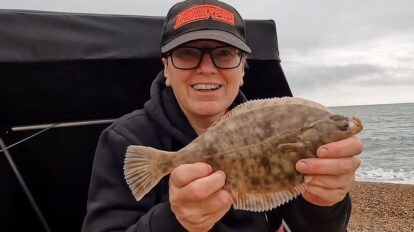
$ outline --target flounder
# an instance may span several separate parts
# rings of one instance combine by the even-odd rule
[[[299,159],[305,158],[316,157],[316,149],[321,145],[343,139],[351,136],[362,130],[361,121],[355,117],[345,117],[331,113],[329,109],[315,102],[299,98],[286,97],[249,101],[236,107],[207,129],[205,133],[199,136],[186,146],[177,152],[167,152],[148,147],[132,145],[128,147],[125,159],[124,168],[125,178],[135,198],[139,200],[155,186],[163,176],[167,175],[175,168],[181,164],[187,163],[204,162],[209,164],[213,167],[213,171],[220,170],[224,171],[226,175],[226,182],[223,188],[230,192],[234,209],[254,211],[267,211],[291,200],[305,191],[307,185],[304,180],[304,175],[296,171],[295,164]]]

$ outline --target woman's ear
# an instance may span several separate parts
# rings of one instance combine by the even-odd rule
[[[169,58],[162,58],[162,62],[164,66],[164,76],[167,76],[168,70],[167,72],[168,64],[168,60],[167,59]]]
[[[243,57],[241,68],[241,74],[240,85],[241,87],[244,83],[243,78],[244,80],[245,71],[247,63],[246,59],[247,58]]]
[[[168,76],[169,76],[168,71],[168,61],[167,59],[169,58],[162,58],[162,62],[164,66],[164,75],[166,79],[165,84],[167,86],[171,86],[171,83]]]

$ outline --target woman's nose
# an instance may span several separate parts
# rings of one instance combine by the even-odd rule
[[[216,72],[217,70],[217,66],[216,68],[209,53],[204,53],[202,57],[202,59],[200,65],[198,67],[199,71],[206,72]]]

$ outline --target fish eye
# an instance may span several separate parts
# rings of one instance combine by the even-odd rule
[[[349,124],[348,120],[345,120],[343,121],[336,126],[340,129],[340,130],[345,131],[348,129]]]
[[[346,120],[346,118],[344,116],[336,114],[332,115],[330,117],[331,120],[336,121]]]
[[[348,130],[349,122],[347,118],[341,115],[335,114],[336,115],[331,115],[330,118],[336,125],[339,130],[344,131]]]

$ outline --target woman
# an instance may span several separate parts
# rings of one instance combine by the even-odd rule
[[[355,137],[322,146],[317,151],[318,158],[300,160],[296,165],[297,170],[308,175],[310,180],[308,190],[296,199],[267,213],[256,213],[231,209],[230,194],[222,189],[226,178],[221,170],[212,173],[212,167],[204,163],[185,164],[178,167],[168,176],[164,178],[139,203],[135,200],[123,177],[123,162],[127,146],[132,144],[149,146],[159,149],[173,151],[179,150],[205,131],[213,123],[236,105],[247,100],[238,88],[243,84],[246,55],[251,52],[245,41],[245,28],[243,20],[234,8],[222,2],[214,0],[188,0],[174,5],[169,11],[163,28],[161,50],[164,69],[155,79],[151,87],[151,99],[145,103],[144,108],[123,116],[102,133],[96,152],[88,201],[88,210],[83,226],[83,231],[243,231],[274,231],[279,228],[283,219],[289,226],[292,231],[345,231],[350,215],[351,204],[348,192],[354,181],[354,174],[360,163],[356,156],[363,149],[360,140]]]

